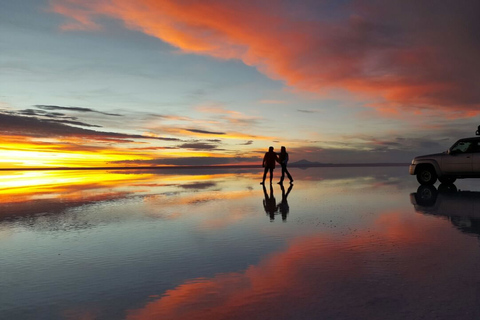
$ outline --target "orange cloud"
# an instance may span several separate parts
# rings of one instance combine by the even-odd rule
[[[461,26],[469,27],[469,21],[474,27],[476,19],[471,13],[479,10],[474,3],[460,10],[457,5],[453,11],[447,4],[437,12],[430,10],[420,10],[425,4],[413,5],[405,2],[395,3],[366,3],[355,6],[334,6],[336,18],[322,19],[326,13],[318,10],[316,20],[306,16],[309,3],[295,6],[298,15],[291,14],[291,9],[281,2],[246,1],[200,1],[148,0],[129,1],[125,0],[92,1],[76,0],[51,0],[51,10],[69,18],[62,29],[98,30],[97,18],[104,16],[120,19],[128,27],[158,38],[186,52],[211,56],[223,59],[240,59],[247,65],[254,66],[271,78],[283,80],[290,86],[323,94],[338,88],[375,98],[414,111],[419,108],[452,110],[465,116],[477,115],[480,107],[480,95],[475,85],[479,80],[479,67],[473,64],[478,47],[472,46],[475,42],[466,35]],[[409,15],[398,14],[398,10],[404,10]],[[447,27],[449,36],[444,35]]]

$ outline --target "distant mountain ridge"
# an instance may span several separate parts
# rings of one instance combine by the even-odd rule
[[[298,161],[289,163],[289,166],[311,166],[326,165],[326,163],[314,162],[304,159]]]
[[[361,167],[382,166],[407,166],[410,164],[408,163],[328,163],[314,162],[304,159],[298,161],[289,163],[289,167],[298,167],[302,168],[309,167]]]

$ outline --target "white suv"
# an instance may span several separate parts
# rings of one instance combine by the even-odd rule
[[[452,147],[445,152],[441,153],[421,156],[414,158],[410,166],[409,171],[410,175],[416,175],[418,182],[423,185],[433,185],[438,179],[442,183],[453,183],[458,178],[469,178],[480,177],[480,137],[468,138],[458,140]]]

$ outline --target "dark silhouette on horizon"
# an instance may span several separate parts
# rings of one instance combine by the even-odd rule
[[[266,213],[270,218],[270,222],[274,220],[275,214],[277,211],[276,199],[275,199],[273,191],[273,187],[274,186],[270,185],[270,195],[268,194],[265,186],[263,185],[264,198],[263,203],[264,209]]]
[[[282,217],[282,221],[286,222],[287,217],[289,213],[289,206],[287,198],[291,191],[293,187],[293,184],[290,184],[289,188],[288,188],[286,193],[285,194],[285,189],[283,185],[283,184],[280,185],[282,192],[282,198],[281,202],[277,205],[277,207]]]
[[[280,164],[282,169],[282,173],[280,181],[277,183],[282,184],[283,184],[284,178],[286,173],[290,181],[290,185],[294,181],[292,177],[287,168],[287,165],[289,160],[289,156],[284,145],[281,147],[281,151],[278,155],[278,161]]]
[[[273,175],[273,171],[275,168],[276,162],[280,162],[277,155],[274,151],[274,147],[270,146],[268,152],[266,152],[263,159],[262,166],[265,168],[264,171],[262,182],[259,184],[264,184],[267,172],[270,171],[270,184],[272,184]]]

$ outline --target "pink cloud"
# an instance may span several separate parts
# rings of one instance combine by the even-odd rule
[[[137,30],[158,38],[188,53],[201,54],[223,59],[238,59],[274,79],[283,80],[287,85],[297,89],[324,95],[333,90],[342,89],[383,103],[382,113],[396,115],[399,110],[416,111],[420,109],[437,110],[467,117],[477,116],[480,112],[480,93],[477,88],[480,81],[480,46],[474,35],[480,31],[480,24],[474,12],[480,12],[480,5],[475,1],[442,1],[441,5],[427,1],[355,1],[341,6],[329,1],[318,4],[309,1],[288,7],[283,1],[209,1],[140,0],[136,1],[120,0],[91,1],[69,0],[51,0],[51,10],[69,18],[63,29],[95,30],[99,28],[98,18],[103,16],[121,19],[126,27]]]

